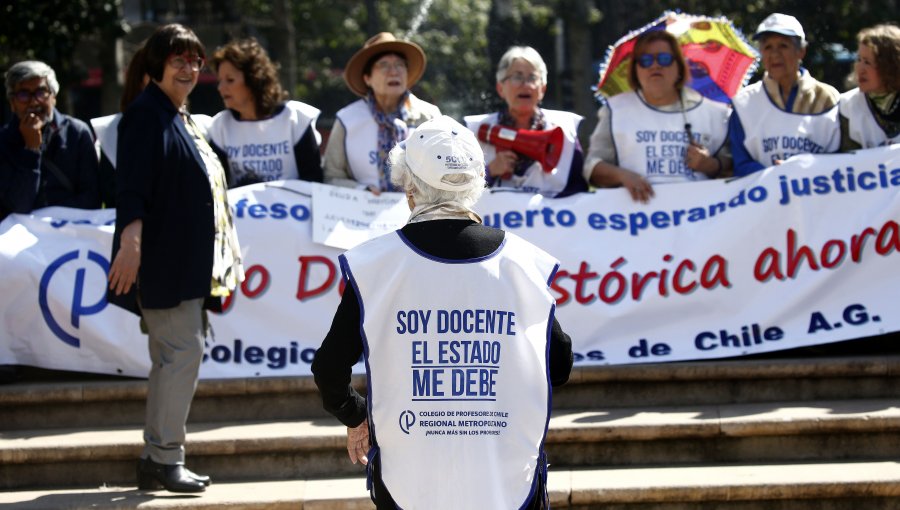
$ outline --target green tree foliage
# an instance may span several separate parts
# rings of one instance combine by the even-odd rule
[[[0,54],[0,68],[5,69],[15,62],[27,59],[43,60],[54,68],[62,85],[70,83],[84,72],[86,67],[76,68],[73,59],[78,42],[89,36],[97,34],[110,41],[124,34],[124,26],[120,16],[120,0],[65,0],[43,1],[13,0],[0,6],[0,47],[5,48]]]
[[[357,1],[335,0],[304,0],[293,5],[298,53],[298,83],[294,96],[319,107],[329,116],[356,98],[343,83],[342,71],[346,62],[373,35],[370,31],[389,31],[399,38],[411,40],[424,47],[428,61],[426,73],[415,92],[425,99],[437,102],[450,114],[471,111],[471,106],[482,103],[488,65],[486,26],[490,0],[460,2],[451,0],[372,2],[370,6]],[[417,25],[415,32],[410,32],[414,21]]]
[[[233,36],[255,35],[284,68],[283,79],[293,97],[322,108],[324,128],[337,110],[355,99],[342,80],[343,66],[371,35],[384,30],[422,45],[428,57],[428,69],[414,91],[455,117],[494,110],[501,104],[494,87],[496,63],[510,44],[534,46],[548,63],[549,81],[544,106],[577,111],[588,118],[594,111],[588,86],[598,79],[592,67],[601,61],[607,47],[626,33],[649,22],[674,5],[662,0],[425,0],[191,0],[187,2],[140,2],[141,6],[156,5],[152,19],[144,20],[125,41],[135,45],[155,24],[174,19],[194,28],[211,49]],[[81,79],[88,68],[97,67],[98,62],[86,62],[76,50],[81,42],[98,40],[110,45],[123,34],[122,0],[8,0],[0,5],[0,70],[25,57],[45,60],[56,70],[64,87]],[[815,0],[685,0],[677,4],[684,12],[726,16],[749,37],[768,14],[779,11],[797,16],[806,29],[810,45],[804,64],[817,77],[842,89],[843,77],[853,70],[847,56],[836,52],[841,47],[855,52],[855,34],[863,27],[900,19],[900,7],[896,0],[840,0],[825,2]],[[104,68],[104,81],[116,73]]]
[[[427,73],[413,91],[425,99],[439,104],[446,113],[456,117],[495,109],[499,104],[494,85],[496,62],[510,44],[534,45],[553,68],[554,39],[557,34],[555,13],[559,0],[526,1],[510,0],[503,2],[502,16],[496,16],[498,2],[489,0],[406,0],[361,2],[346,0],[301,0],[293,2],[291,6],[295,29],[297,83],[292,96],[323,109],[325,122],[339,109],[356,98],[343,83],[342,71],[347,60],[377,31],[388,31],[400,38],[412,40],[424,48],[428,61]],[[256,18],[271,12],[262,0],[237,0],[238,11],[253,12]]]

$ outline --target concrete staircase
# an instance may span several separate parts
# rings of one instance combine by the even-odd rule
[[[900,355],[878,354],[820,358],[766,359],[576,368],[569,383],[554,393],[554,410],[547,439],[553,508],[624,510],[782,510],[849,510],[900,509]],[[345,449],[345,428],[322,411],[311,377],[201,381],[188,425],[188,465],[195,471],[211,474],[215,483],[201,496],[139,491],[134,486],[134,462],[141,448],[144,381],[82,376],[78,379],[26,381],[0,387],[0,509],[173,509],[342,509],[371,508],[361,467],[350,464]]]

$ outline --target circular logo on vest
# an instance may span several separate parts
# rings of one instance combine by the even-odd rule
[[[404,433],[409,434],[409,430],[416,422],[416,416],[414,412],[410,410],[406,410],[401,413],[399,417],[399,425],[401,429]]]

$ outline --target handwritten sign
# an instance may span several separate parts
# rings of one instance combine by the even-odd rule
[[[329,186],[316,183],[312,185],[313,223],[313,242],[336,248],[349,249],[367,240],[396,230],[405,225],[410,213],[404,193],[385,192],[377,196],[368,191]]]

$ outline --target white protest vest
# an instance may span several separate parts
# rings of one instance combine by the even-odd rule
[[[230,110],[223,110],[214,117],[208,131],[209,140],[226,153],[235,184],[249,178],[254,181],[269,181],[285,179],[297,179],[299,175],[294,148],[311,125],[315,132],[315,121],[321,112],[316,108],[298,101],[288,101],[282,110],[270,118],[259,120],[238,120]],[[320,136],[316,130],[316,139],[320,142]]]
[[[707,180],[707,176],[700,172],[695,172],[686,165],[685,158],[689,142],[685,124],[690,122],[693,139],[708,149],[711,155],[716,153],[727,139],[729,110],[726,105],[700,96],[700,101],[685,111],[662,111],[647,104],[635,91],[612,96],[608,101],[611,117],[611,130],[618,157],[618,166],[645,176],[651,184],[661,184]]]
[[[380,462],[383,482],[401,509],[517,509],[531,497],[544,436],[549,417],[550,389],[547,359],[549,333],[556,304],[547,287],[558,266],[557,261],[537,247],[507,232],[503,245],[495,253],[478,259],[458,261],[433,258],[410,246],[398,231],[366,242],[340,256],[342,269],[359,296],[368,382],[369,425],[373,428],[377,451],[372,457]]]
[[[549,196],[553,196],[561,192],[565,187],[569,178],[577,137],[577,128],[584,117],[570,112],[542,109],[546,122],[546,129],[551,129],[558,126],[562,128],[564,134],[563,149],[557,167],[550,172],[545,172],[539,163],[535,162],[528,168],[522,176],[513,175],[510,179],[498,179],[494,185],[498,187],[510,187]],[[467,127],[478,136],[479,126],[483,124],[494,125],[498,123],[498,113],[473,115],[464,118]],[[480,142],[485,156],[485,162],[489,163],[496,158],[496,148],[492,145],[485,142]]]
[[[900,134],[889,139],[882,128],[877,122],[865,95],[856,88],[841,94],[839,105],[840,115],[848,120],[848,135],[850,139],[859,144],[864,149],[900,143]]]
[[[341,122],[345,129],[345,152],[350,172],[354,180],[363,185],[380,187],[380,170],[378,166],[378,126],[364,99],[360,99],[337,111],[336,118]],[[440,110],[435,106],[417,98],[414,94],[410,93],[408,97],[409,103],[408,108],[409,116],[407,123],[410,132],[421,123],[431,118],[440,116]]]
[[[796,154],[816,153],[831,153],[838,150],[840,143],[840,131],[837,106],[818,114],[801,114],[783,111],[774,104],[763,86],[762,80],[745,88],[731,100],[745,134],[744,146],[754,160],[767,167],[775,164],[775,160],[785,160]]]

